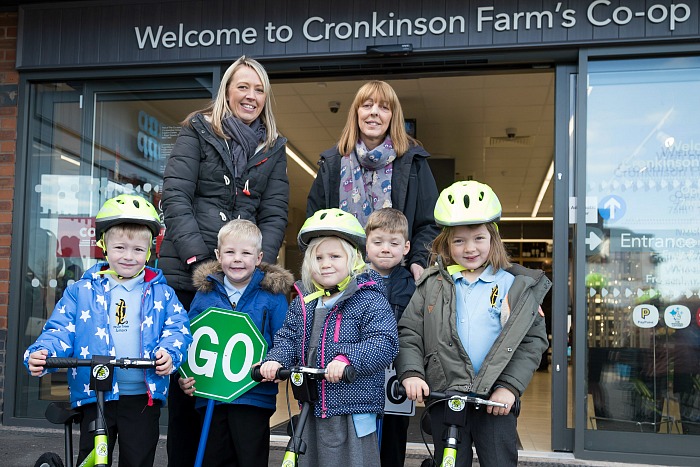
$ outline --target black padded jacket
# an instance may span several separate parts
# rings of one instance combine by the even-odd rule
[[[203,115],[197,114],[181,130],[167,164],[164,175],[162,202],[166,232],[160,251],[159,267],[163,270],[169,285],[177,290],[195,291],[192,281],[192,266],[201,264],[203,260],[213,258],[219,229],[231,219],[242,218],[256,223],[263,235],[263,261],[274,264],[283,241],[288,218],[289,184],[286,171],[287,166],[285,149],[286,139],[279,136],[273,148],[260,150],[250,158],[242,175],[238,180],[234,180],[234,169],[225,140],[217,136]],[[187,260],[196,257],[195,265],[188,265]]]

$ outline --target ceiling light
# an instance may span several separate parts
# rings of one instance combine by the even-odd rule
[[[537,217],[521,217],[514,216],[510,217],[501,217],[499,222],[520,222],[541,221],[553,221],[553,217],[549,216]]]
[[[289,143],[286,146],[286,154],[298,164],[302,169],[308,173],[314,178],[316,178],[317,172],[311,168],[309,164],[299,156],[290,148]]]
[[[72,157],[61,154],[60,157],[60,159],[74,165],[79,167],[81,165],[80,161]]]
[[[553,159],[549,167],[537,198],[532,212],[531,217],[536,217],[540,207],[541,203],[550,183],[553,176]]]

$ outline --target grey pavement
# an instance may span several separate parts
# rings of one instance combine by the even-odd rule
[[[42,453],[50,451],[58,453],[63,457],[63,431],[59,429],[16,427],[0,426],[0,467],[32,467]],[[635,464],[612,463],[585,461],[574,459],[573,455],[567,453],[527,452],[521,451],[519,465],[526,466],[621,466],[631,466]],[[286,444],[285,437],[279,436],[274,436],[271,445],[269,466],[280,466]],[[410,442],[405,467],[419,467],[427,452],[425,447]],[[165,437],[161,436],[159,442],[154,467],[167,467],[167,461]],[[112,466],[118,466],[118,447],[115,458]],[[77,446],[77,430],[74,430],[74,446]],[[473,464],[478,467],[478,461]]]

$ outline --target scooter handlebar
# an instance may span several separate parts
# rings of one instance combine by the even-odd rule
[[[104,363],[93,359],[87,359],[68,357],[48,357],[45,362],[44,368],[72,368],[84,366],[92,366],[93,364]],[[153,367],[157,366],[155,359],[129,358],[111,358],[106,362],[119,368],[136,368]]]
[[[325,369],[310,368],[308,367],[297,367],[287,368],[279,367],[276,373],[275,380],[285,380],[289,378],[292,373],[301,373],[309,375],[321,376],[327,374]],[[357,378],[357,373],[355,368],[351,365],[347,365],[343,371],[342,381],[348,383],[353,383]],[[251,371],[251,376],[254,381],[260,382],[264,379],[260,371],[260,365],[255,365]]]
[[[486,405],[507,408],[507,404],[493,401],[473,396],[469,396],[456,394],[453,394],[431,391],[426,399],[435,400],[457,398],[464,400],[465,402],[477,405]],[[392,386],[392,396],[397,399],[406,396],[406,391],[402,384],[396,384]]]

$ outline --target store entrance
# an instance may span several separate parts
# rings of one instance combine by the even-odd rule
[[[489,184],[498,195],[503,205],[503,219],[498,225],[514,261],[529,267],[543,269],[552,277],[553,185],[551,181],[554,155],[554,108],[555,74],[552,69],[525,72],[452,76],[408,77],[400,79],[387,79],[399,96],[408,128],[432,156],[429,161],[440,191],[457,180],[473,179]],[[281,133],[288,138],[291,149],[315,170],[319,154],[335,145],[346,122],[348,110],[357,90],[367,79],[358,80],[299,82],[272,81],[275,100],[274,114]],[[548,353],[524,398],[523,411],[519,421],[520,448],[529,451],[551,451],[551,409],[552,377]],[[285,260],[287,269],[298,272],[301,259],[294,238],[304,220],[307,196],[313,180],[312,174],[304,171],[296,164],[289,164],[289,175],[291,187],[290,214]],[[282,386],[275,423],[283,423],[287,416],[287,405]],[[409,442],[422,443],[417,417],[413,417],[409,430]],[[542,305],[551,323],[551,301]],[[285,434],[281,425],[274,433]]]

